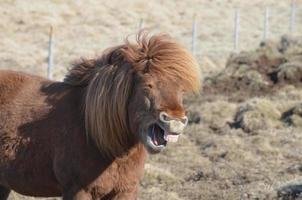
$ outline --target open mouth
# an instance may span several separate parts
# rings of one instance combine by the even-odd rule
[[[152,144],[152,146],[160,148],[162,148],[166,146],[168,142],[177,142],[178,138],[179,135],[177,134],[170,133],[166,131],[165,130],[165,129],[160,126],[160,125],[156,123],[151,125],[150,125],[148,129],[148,142]]]

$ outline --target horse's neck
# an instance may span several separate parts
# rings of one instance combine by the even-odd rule
[[[143,144],[139,143],[137,143],[131,148],[130,149],[128,153],[116,159],[116,162],[120,164],[125,164],[132,168],[133,169],[137,168],[135,167],[143,168],[144,166],[147,154],[147,152]]]

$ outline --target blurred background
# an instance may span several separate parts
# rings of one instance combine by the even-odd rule
[[[253,199],[297,199],[302,188],[296,185],[302,183],[302,68],[302,0],[255,0],[251,1],[229,0],[155,0],[151,1],[131,0],[51,0],[0,0],[0,69],[18,70],[58,80],[62,80],[71,63],[83,57],[92,58],[100,55],[105,48],[121,44],[127,36],[135,35],[140,28],[149,28],[153,33],[163,32],[168,33],[186,47],[197,59],[201,67],[203,78],[203,89],[200,96],[189,96],[184,100],[190,114],[190,124],[179,143],[171,145],[160,155],[150,156],[146,166],[145,176],[141,183],[140,200],[148,200]],[[33,199],[12,193],[9,199]]]

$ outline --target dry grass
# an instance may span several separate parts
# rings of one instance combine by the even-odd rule
[[[282,113],[277,109],[275,103],[266,99],[260,98],[255,98],[249,100],[239,107],[234,121],[234,126],[237,128],[241,128],[245,131],[248,132],[252,132],[257,131],[261,129],[269,129],[282,128],[282,122],[280,121]]]

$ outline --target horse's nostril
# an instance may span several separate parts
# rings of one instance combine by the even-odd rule
[[[163,122],[167,122],[171,120],[171,119],[168,115],[167,113],[163,112],[161,112],[160,115],[160,120]]]
[[[188,117],[186,116],[182,118],[181,121],[183,124],[187,125],[188,121]]]
[[[163,115],[163,119],[166,121],[168,121],[169,120],[167,115]]]
[[[185,116],[181,118],[175,118],[171,117],[165,112],[161,112],[159,118],[161,119],[159,120],[165,123],[168,123],[172,121],[176,121],[180,122],[185,125],[187,125],[188,121],[188,117],[186,116]]]

